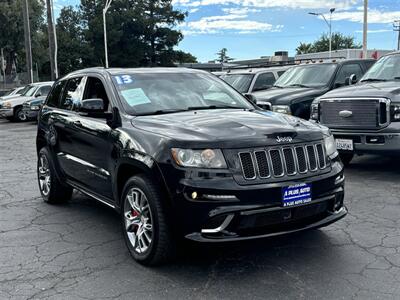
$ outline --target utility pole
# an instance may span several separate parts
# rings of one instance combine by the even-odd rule
[[[24,0],[22,1],[23,5],[23,9],[24,31],[25,44],[26,60],[26,69],[28,77],[28,83],[33,83],[33,77],[32,56],[31,41],[30,32],[29,13],[28,0]]]
[[[393,26],[393,30],[396,32],[398,32],[398,41],[397,50],[400,50],[400,20],[395,20]]]
[[[364,0],[364,11],[363,30],[363,58],[366,59],[368,55],[367,50],[367,41],[368,23],[368,0]]]
[[[57,50],[57,42],[55,24],[54,18],[53,1],[51,0],[46,0],[47,12],[48,31],[49,45],[50,64],[51,70],[51,78],[54,82],[58,77]]]
[[[107,37],[106,19],[106,14],[111,4],[112,0],[106,0],[106,3],[104,8],[103,9],[103,21],[104,39],[105,57],[105,68],[109,68],[108,58],[108,54]]]

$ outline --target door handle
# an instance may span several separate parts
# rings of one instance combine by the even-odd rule
[[[75,126],[81,127],[82,125],[82,124],[78,119],[77,121],[73,121],[72,124]]]

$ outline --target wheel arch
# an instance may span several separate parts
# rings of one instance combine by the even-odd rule
[[[166,196],[166,199],[169,203],[171,200],[171,195],[160,169],[155,161],[153,159],[151,166],[148,165],[140,161],[128,158],[122,158],[118,163],[115,170],[114,187],[114,194],[118,208],[121,204],[121,198],[123,189],[127,180],[133,176],[142,174],[147,176],[156,182],[160,188],[162,194]]]

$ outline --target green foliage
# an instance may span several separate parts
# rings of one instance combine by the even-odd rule
[[[0,48],[4,48],[4,53],[6,60],[6,74],[11,74],[14,62],[16,66],[16,71],[20,71],[24,69],[25,63],[24,36],[24,32],[22,12],[22,0],[0,0]],[[42,64],[46,61],[47,52],[46,54],[46,44],[43,44],[45,37],[45,33],[43,32],[44,16],[44,3],[40,0],[29,0],[30,19],[30,23],[32,46],[33,60],[34,66],[37,62],[38,66]]]
[[[232,58],[227,55],[227,50],[228,52],[227,48],[222,48],[217,54],[217,61],[222,64],[222,63],[226,63],[233,60],[233,58]]]
[[[196,58],[190,54],[174,49],[183,38],[182,32],[175,29],[178,24],[184,21],[186,14],[174,9],[172,5],[172,0],[114,0],[106,16],[108,41],[109,63],[110,67],[168,66],[172,66],[176,63],[191,62],[196,62]],[[75,8],[68,6],[62,9],[56,23],[58,47],[58,62],[59,72],[61,76],[71,71],[87,67],[104,66],[103,11],[105,0],[81,0],[80,5]],[[4,48],[7,59],[7,67],[10,73],[13,62],[16,58],[18,71],[25,69],[24,36],[21,0],[0,0],[0,48]],[[47,25],[44,18],[45,7],[44,0],[29,0],[33,59],[34,68],[38,64],[42,76],[49,77],[50,72]]]
[[[301,54],[312,53],[316,52],[329,51],[329,34],[323,34],[320,38],[312,43],[305,43],[301,42],[299,46],[296,49],[297,54]],[[356,42],[354,36],[346,36],[340,33],[332,33],[332,50],[351,49],[359,49],[363,46]]]

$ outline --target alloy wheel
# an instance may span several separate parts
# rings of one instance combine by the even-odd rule
[[[22,121],[26,121],[27,119],[27,117],[25,113],[21,110],[19,110],[17,115],[18,119],[18,120]]]
[[[40,189],[44,196],[48,196],[50,192],[51,184],[51,180],[49,164],[47,157],[45,155],[41,155],[39,158],[38,170],[39,184]]]
[[[131,188],[126,195],[124,211],[125,227],[126,232],[132,247],[136,253],[141,254],[147,251],[151,245],[153,238],[153,227],[151,214],[151,210],[146,196],[143,191],[137,188]]]

